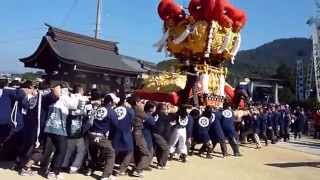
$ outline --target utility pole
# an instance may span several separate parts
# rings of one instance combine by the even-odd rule
[[[320,102],[320,44],[319,40],[320,36],[320,2],[317,0],[315,0],[316,10],[316,16],[309,19],[307,23],[309,25],[312,27],[312,31],[313,49],[313,64],[316,89],[316,93],[317,101]]]
[[[98,39],[100,34],[101,28],[101,18],[102,4],[102,0],[97,0],[97,7],[96,18],[96,22],[95,35],[95,39]]]
[[[306,84],[304,85],[306,86],[305,89],[305,100],[308,100],[310,98],[312,90],[312,85],[314,78],[314,71],[313,58],[312,58],[308,65],[307,70]]]
[[[298,59],[296,63],[296,97],[299,102],[303,102],[304,100],[304,73],[303,68],[304,68],[303,64],[303,60],[302,59]]]

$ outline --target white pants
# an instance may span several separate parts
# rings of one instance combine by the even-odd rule
[[[176,153],[174,152],[185,154],[187,155],[186,137],[186,128],[175,128],[172,133],[172,135],[170,139],[169,146],[170,144],[170,153]],[[177,150],[176,148],[176,144],[178,143]]]
[[[258,134],[254,133],[254,140],[257,146],[257,147],[261,147],[261,144],[260,139]]]

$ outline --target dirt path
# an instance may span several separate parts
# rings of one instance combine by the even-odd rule
[[[204,159],[196,156],[190,157],[188,163],[184,164],[177,162],[170,162],[170,169],[166,170],[154,170],[151,172],[146,172],[144,179],[149,180],[211,180],[213,179],[228,180],[283,180],[287,179],[294,180],[320,180],[320,156],[298,151],[281,148],[275,146],[271,146],[258,150],[255,149],[251,146],[247,147],[242,147],[241,150],[244,155],[243,157],[237,158],[230,156],[225,159],[217,157],[211,160]],[[0,169],[0,177],[4,180],[36,180],[44,179],[38,176],[32,177],[24,177],[18,176],[16,172],[4,169]],[[71,175],[65,174],[65,180],[75,180],[95,179],[81,175]],[[138,178],[123,177],[125,178],[117,178],[120,180],[133,180]]]

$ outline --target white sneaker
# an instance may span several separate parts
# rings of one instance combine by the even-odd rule
[[[22,170],[21,168],[21,171],[19,173],[20,176],[32,176],[37,174],[37,172],[35,171],[33,171],[30,169],[27,170],[23,168]]]
[[[70,167],[70,171],[69,172],[70,174],[77,173],[78,169],[77,167]]]
[[[47,179],[57,179],[56,174],[53,172],[49,172],[47,175]]]
[[[157,169],[162,170],[166,170],[170,168],[167,166],[159,166],[158,164]]]
[[[99,180],[116,180],[115,176],[114,176],[110,175],[112,176],[102,178]]]
[[[132,176],[136,177],[140,177],[140,178],[144,177],[144,174],[141,172],[133,171]]]
[[[85,174],[86,176],[90,176],[95,172],[93,170],[89,169],[88,170]]]
[[[53,179],[60,180],[64,179],[64,176],[61,174],[57,175],[53,172],[49,172],[47,176],[47,179]]]
[[[57,175],[56,174],[56,179],[61,180],[65,179],[63,178],[65,177],[61,174]]]

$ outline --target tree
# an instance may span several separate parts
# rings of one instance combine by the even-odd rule
[[[284,89],[280,90],[279,94],[279,98],[281,102],[291,103],[291,102],[295,101],[295,74],[292,68],[285,64],[281,64],[277,67],[276,72],[276,73],[273,77],[284,81]]]
[[[285,64],[281,64],[277,67],[276,71],[276,75],[275,73],[274,78],[277,78],[285,81],[285,83],[290,90],[294,93],[295,91],[295,83],[296,78],[295,75],[294,70],[287,65]]]
[[[279,101],[285,103],[289,103],[289,104],[293,103],[296,99],[295,95],[293,93],[290,89],[291,88],[285,87],[284,88],[279,90]]]
[[[31,80],[33,81],[34,80],[37,78],[41,77],[39,74],[30,72],[29,72],[22,74],[22,79]]]
[[[178,60],[176,59],[171,59],[169,60],[165,60],[158,63],[157,66],[160,70],[167,71],[171,71],[171,69],[178,65]]]
[[[320,104],[317,100],[316,98],[310,98],[303,103],[303,107],[306,109],[312,110],[316,110],[320,109]]]

